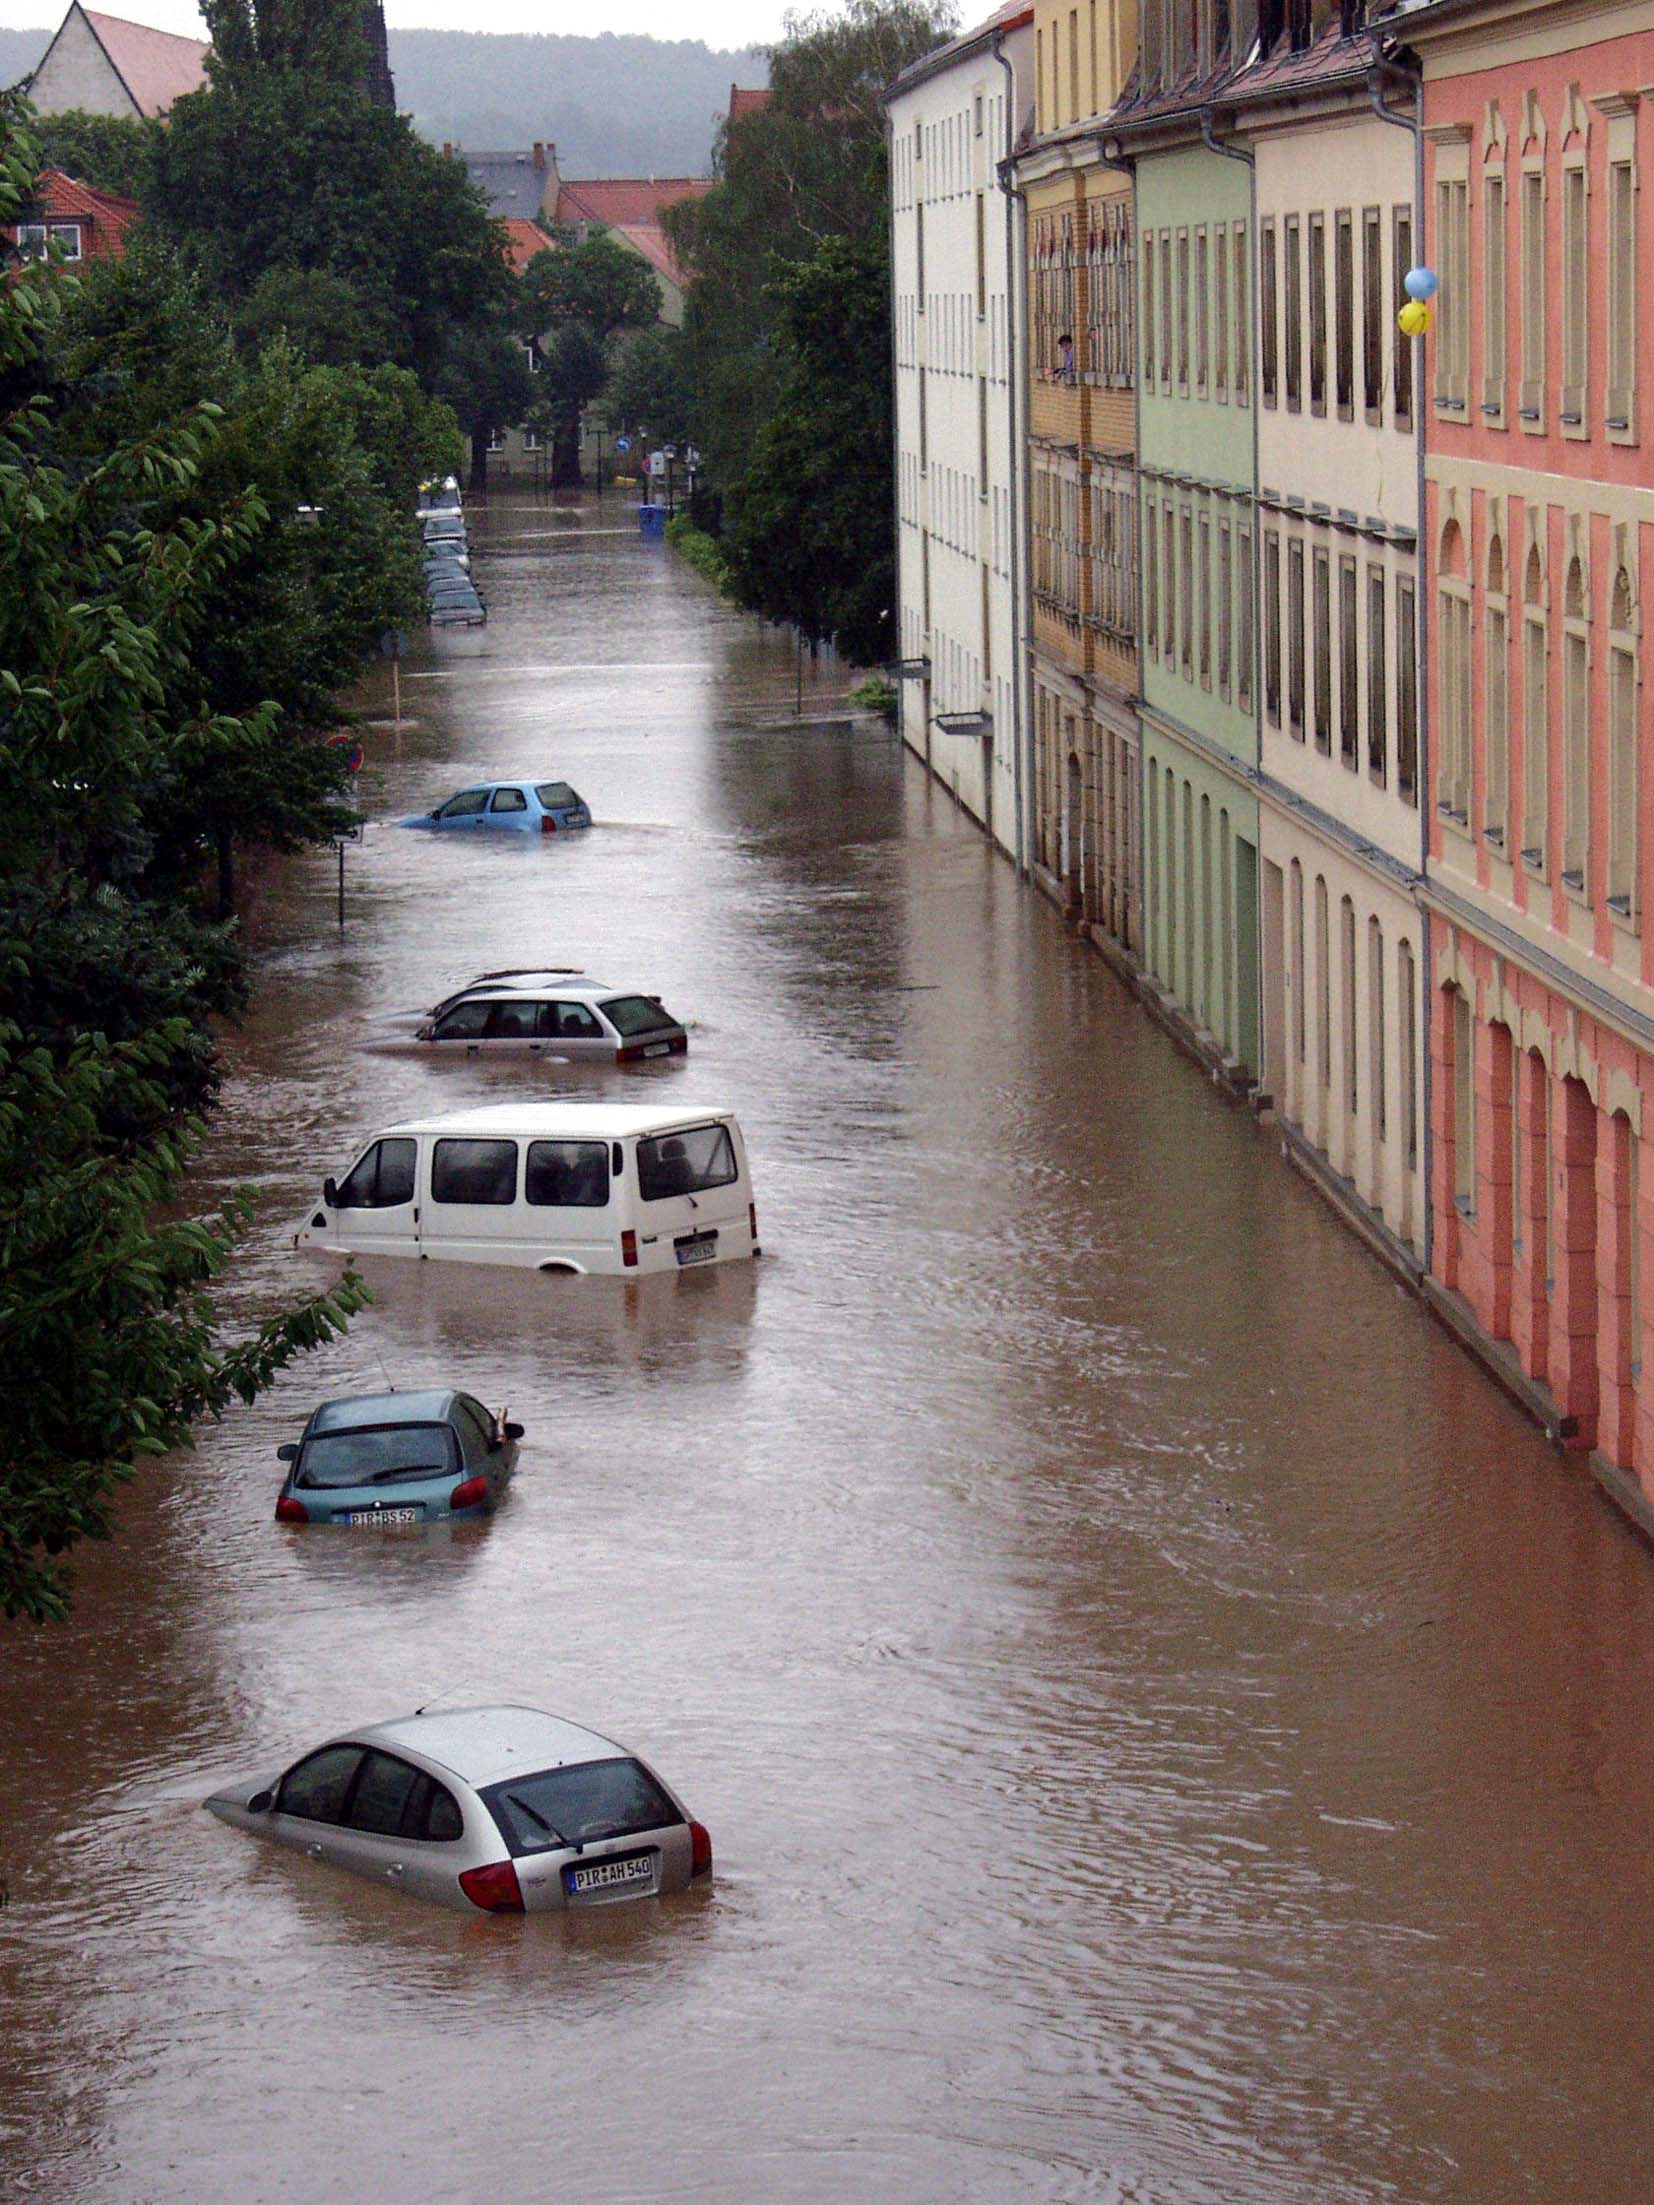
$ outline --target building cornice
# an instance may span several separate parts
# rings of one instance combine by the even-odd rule
[[[1260,768],[1258,779],[1260,795],[1316,833],[1321,840],[1336,847],[1410,897],[1416,898],[1424,882],[1417,867],[1399,859],[1320,806],[1288,782],[1271,773],[1266,766]],[[1406,816],[1416,823],[1416,812]]]
[[[1437,874],[1426,872],[1419,892],[1422,903],[1481,939],[1486,946],[1577,1004],[1580,1008],[1645,1051],[1654,1050],[1654,1019],[1639,1011],[1618,994],[1577,970],[1447,885]]]

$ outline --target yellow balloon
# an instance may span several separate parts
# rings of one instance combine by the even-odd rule
[[[1431,309],[1424,303],[1419,301],[1409,301],[1398,313],[1398,324],[1402,333],[1410,337],[1418,337],[1427,333],[1432,323]]]

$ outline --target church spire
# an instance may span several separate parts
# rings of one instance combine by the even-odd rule
[[[395,106],[394,85],[389,65],[387,30],[382,0],[366,0],[362,13],[362,33],[368,57],[363,89],[375,103],[391,108]]]

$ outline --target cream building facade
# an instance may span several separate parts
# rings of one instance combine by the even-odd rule
[[[997,173],[1032,90],[1032,9],[1010,7],[903,73],[887,96],[891,168],[899,618],[902,739],[1009,856],[1021,860],[1027,837],[1023,699],[1019,688],[1022,513],[1017,462],[1022,437],[1020,228]]]

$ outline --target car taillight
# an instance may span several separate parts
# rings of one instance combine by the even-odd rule
[[[287,1523],[309,1523],[308,1513],[303,1503],[292,1496],[284,1493],[278,1497],[275,1509],[276,1521]]]
[[[551,815],[547,813],[542,815],[542,833],[549,834],[557,831],[557,820]]]
[[[692,1850],[692,1876],[697,1877],[711,1873],[713,1865],[712,1842],[708,1830],[702,1825],[692,1820],[689,1825]]]
[[[473,1476],[457,1484],[452,1490],[449,1497],[449,1508],[455,1511],[479,1505],[488,1498],[487,1480],[481,1476]]]
[[[638,1263],[638,1248],[636,1231],[624,1228],[621,1235],[621,1247],[623,1268],[635,1268]]]
[[[458,1881],[467,1898],[481,1910],[498,1913],[524,1912],[524,1904],[514,1864],[509,1860],[461,1872]]]
[[[624,1067],[629,1060],[630,1053],[626,1047],[622,1046],[616,1049],[615,1059],[617,1066]]]
[[[687,1035],[679,1035],[670,1042],[670,1053],[681,1054],[687,1054]]]

